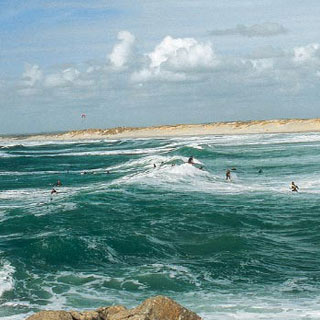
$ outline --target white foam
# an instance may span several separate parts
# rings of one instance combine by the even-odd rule
[[[12,290],[14,287],[14,282],[13,275],[15,271],[14,267],[7,261],[3,259],[3,260],[0,261],[1,262],[0,271],[0,297],[2,296],[4,292]]]
[[[319,296],[315,296],[314,299],[305,299],[302,297],[286,297],[277,295],[277,288],[269,288],[270,295],[265,294],[259,295],[255,292],[247,291],[247,294],[241,293],[216,293],[212,292],[208,293],[204,292],[185,294],[178,299],[180,303],[194,311],[204,319],[209,320],[256,320],[293,320],[291,319],[300,320],[306,319],[311,320],[318,320],[320,315]]]

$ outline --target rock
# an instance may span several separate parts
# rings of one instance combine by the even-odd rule
[[[161,296],[156,296],[146,300],[140,305],[135,308],[129,310],[122,306],[103,307],[93,311],[82,311],[84,312],[72,311],[68,312],[64,311],[42,311],[26,319],[27,320],[202,320],[199,316],[183,307],[173,300],[167,297]]]
[[[71,311],[70,313],[73,319],[74,320],[101,320],[99,313],[96,311],[82,311],[84,312]]]
[[[63,311],[41,311],[27,318],[27,320],[74,320],[69,312]]]
[[[157,297],[150,298],[146,300],[139,306],[133,309],[128,310],[120,312],[111,317],[105,320],[128,320],[126,319],[135,320],[202,320],[199,316],[185,308],[180,305],[171,299],[167,297],[161,296],[155,296]]]
[[[103,320],[112,319],[113,316],[121,312],[123,312],[127,310],[124,306],[112,306],[108,307],[103,307],[96,310],[99,314],[100,316]]]

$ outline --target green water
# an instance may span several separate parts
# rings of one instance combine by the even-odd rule
[[[319,202],[320,186],[320,134],[287,134],[195,137],[190,138],[63,142],[5,142],[0,149],[0,315],[3,319],[22,319],[40,309],[87,309],[114,304],[123,304],[129,307],[135,306],[148,296],[160,294],[168,295],[206,319],[320,319],[320,206]],[[292,193],[288,188],[292,180],[300,187],[300,193]],[[49,194],[57,179],[62,181],[62,187],[56,187],[57,194]],[[225,180],[225,170],[232,167],[230,182]],[[197,164],[193,166],[185,163],[192,154]]]

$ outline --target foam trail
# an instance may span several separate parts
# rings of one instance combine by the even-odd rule
[[[4,292],[12,290],[14,287],[14,282],[13,275],[15,271],[14,267],[10,265],[11,264],[7,261],[3,260],[1,262],[2,266],[0,268],[0,297],[2,296]]]

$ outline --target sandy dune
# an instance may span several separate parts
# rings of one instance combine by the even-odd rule
[[[66,140],[99,139],[137,138],[150,137],[194,136],[203,135],[221,135],[244,134],[269,133],[317,132],[320,132],[320,119],[286,119],[284,120],[238,121],[232,122],[220,122],[204,124],[176,125],[170,125],[147,127],[121,127],[109,129],[92,129],[72,131],[59,134],[53,134],[12,137],[10,139],[22,140],[20,139],[35,140]],[[2,139],[9,140],[7,137]]]

